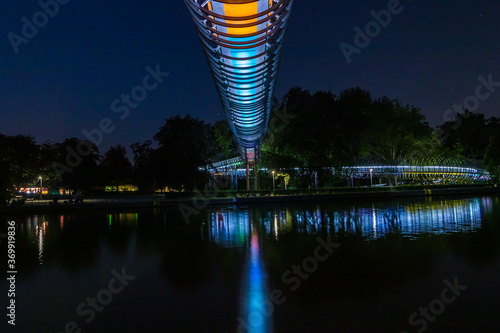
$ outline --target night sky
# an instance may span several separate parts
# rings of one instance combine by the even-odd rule
[[[47,140],[59,142],[69,137],[84,138],[82,131],[98,127],[101,120],[107,117],[113,121],[114,130],[107,134],[99,148],[103,154],[109,146],[120,143],[126,145],[152,138],[169,116],[190,114],[208,121],[223,119],[222,108],[190,16],[182,0],[107,0],[67,1],[59,10],[26,44],[19,44],[17,54],[7,36],[12,32],[22,37],[23,16],[32,22],[34,14],[42,9],[36,1],[18,0],[1,0],[0,87],[0,134],[32,134],[40,144]],[[311,91],[330,90],[334,93],[355,86],[370,90],[375,97],[385,95],[419,107],[433,126],[442,123],[444,111],[474,94],[481,75],[487,79],[491,73],[494,82],[500,82],[500,4],[497,0],[457,1],[401,0],[403,11],[392,16],[391,22],[347,63],[339,45],[343,42],[354,45],[355,27],[363,28],[374,19],[369,12],[386,9],[390,1],[295,0],[282,55],[282,61],[275,95],[280,99],[291,87],[299,86]],[[170,74],[125,118],[122,113],[112,113],[111,104],[123,94],[130,94],[132,89],[141,84],[149,68],[157,67]],[[490,97],[481,103],[476,112],[499,116],[500,86]]]

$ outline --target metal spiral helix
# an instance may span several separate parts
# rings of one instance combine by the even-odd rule
[[[257,163],[260,156],[260,145],[267,131],[272,101],[284,35],[294,0],[185,0],[194,22],[208,62],[229,124],[239,144],[242,159],[249,165]]]

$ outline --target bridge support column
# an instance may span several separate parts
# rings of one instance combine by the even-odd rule
[[[258,176],[256,163],[255,162],[253,166],[254,168],[254,176],[255,176],[254,181],[254,185],[256,192],[259,188],[258,187]]]
[[[250,178],[249,165],[247,162],[246,167],[246,177],[247,191],[250,191]]]

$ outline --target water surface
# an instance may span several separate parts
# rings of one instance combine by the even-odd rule
[[[415,332],[498,332],[500,301],[500,199],[496,197],[460,197],[462,198],[407,199],[399,201],[350,201],[271,205],[209,207],[192,211],[187,221],[178,208],[95,211],[2,216],[2,232],[6,231],[8,219],[17,223],[17,281],[16,288],[17,332],[64,332],[67,325],[76,332],[150,332]],[[465,286],[454,295],[445,281]],[[7,294],[7,284],[2,281],[1,294]],[[418,312],[431,306],[427,316]]]

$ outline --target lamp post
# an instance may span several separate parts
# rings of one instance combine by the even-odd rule
[[[371,187],[373,187],[373,179],[372,175],[373,173],[373,169],[370,169],[370,175]]]
[[[273,181],[273,193],[275,190],[275,172],[273,169],[272,173]]]
[[[41,188],[40,193],[40,199],[42,199],[43,189],[43,179],[40,175],[39,180],[40,178],[40,184]]]

